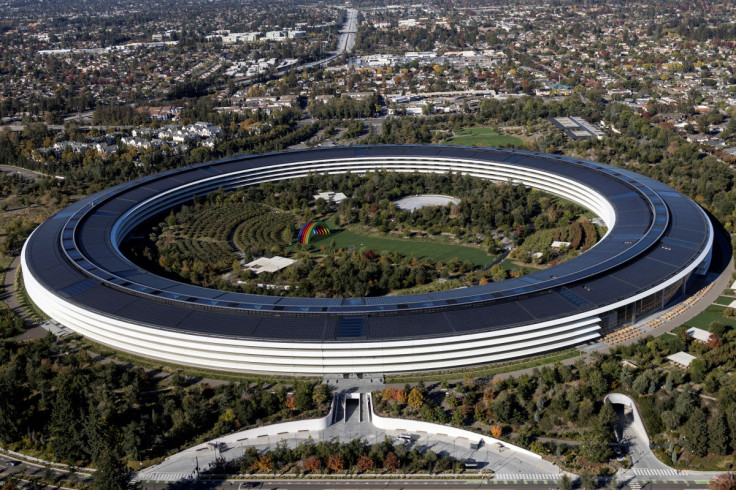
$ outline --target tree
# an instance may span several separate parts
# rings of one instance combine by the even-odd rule
[[[570,479],[565,473],[560,479],[558,485],[558,489],[561,490],[572,490],[573,487]]]
[[[483,407],[481,403],[477,403],[474,405],[473,412],[473,419],[477,422],[483,422],[486,418],[486,412]]]
[[[403,405],[407,403],[407,394],[405,390],[401,389],[395,392],[395,399],[398,404]]]
[[[374,466],[375,466],[374,462],[368,455],[364,453],[359,458],[357,462],[358,472],[365,472],[373,470]]]
[[[731,451],[736,450],[736,405],[732,404],[729,411],[727,415],[727,419],[730,435],[730,447]]]
[[[599,398],[609,390],[609,386],[601,371],[596,369],[589,372],[588,382],[596,398]]]
[[[292,394],[287,394],[285,398],[285,406],[291,410],[295,410],[296,408],[294,400],[294,395]]]
[[[0,442],[7,443],[13,442],[19,438],[20,432],[19,428],[23,411],[21,406],[25,396],[19,396],[20,387],[3,377],[0,381]]]
[[[418,409],[420,409],[424,403],[424,398],[422,394],[419,389],[415,387],[410,391],[408,398],[408,402],[411,407]]]
[[[96,490],[124,490],[130,487],[131,471],[127,466],[124,460],[117,455],[114,448],[115,446],[110,444],[102,450],[96,462],[97,470],[94,474],[93,479],[92,488]]]
[[[540,454],[546,454],[547,450],[542,442],[535,440],[530,445],[530,450],[535,453]]]
[[[696,383],[700,383],[704,380],[707,373],[707,364],[705,360],[701,358],[695,358],[690,364],[689,369],[689,373],[692,381]]]
[[[600,427],[596,427],[584,434],[580,446],[581,451],[584,457],[589,461],[595,463],[603,463],[610,457],[611,451],[609,444],[611,437],[614,435],[604,428]]]
[[[592,490],[596,489],[597,485],[597,478],[587,471],[580,474],[580,487],[584,490]]]
[[[699,408],[695,408],[692,413],[691,417],[685,425],[685,436],[687,449],[696,456],[701,457],[705,456],[708,451],[708,434],[707,419],[703,410]]]
[[[330,398],[331,394],[330,390],[328,385],[324,384],[320,384],[315,387],[313,395],[313,402],[318,406],[326,402]]]
[[[128,458],[135,460],[139,459],[139,450],[142,446],[143,442],[143,437],[145,434],[145,423],[141,420],[134,420],[123,427],[122,432],[123,441],[122,443],[122,447]]]
[[[496,438],[501,437],[501,436],[503,432],[501,426],[497,425],[493,425],[491,428],[491,435]]]
[[[633,391],[639,394],[644,394],[647,390],[650,384],[650,380],[648,376],[644,373],[643,373],[636,377],[632,386]]]
[[[67,381],[62,383],[58,390],[52,409],[49,430],[52,437],[50,443],[53,453],[59,460],[74,464],[78,461],[85,459],[87,455],[84,449],[86,445],[83,439],[85,416],[80,415],[78,407],[83,406],[80,402],[76,402],[70,386],[71,382]]]
[[[266,455],[260,455],[253,465],[256,471],[265,472],[269,472],[274,468],[274,464],[272,458]]]
[[[724,455],[728,453],[729,437],[728,428],[726,424],[725,418],[722,413],[719,412],[712,415],[708,423],[708,433],[709,449],[711,453],[719,455]]]
[[[718,335],[712,333],[709,337],[706,345],[711,349],[716,349],[722,346],[723,345],[723,341],[721,339]]]
[[[736,490],[736,473],[732,472],[717,474],[709,483],[709,490]]]
[[[394,452],[389,452],[386,456],[383,463],[384,468],[392,471],[396,471],[399,466],[399,462],[398,458]]]
[[[301,461],[301,466],[303,471],[310,471],[314,472],[320,470],[321,462],[319,458],[315,456],[308,456]]]
[[[599,425],[609,431],[613,431],[614,428],[618,419],[618,417],[611,403],[605,403],[599,414],[598,419]]]
[[[295,387],[294,400],[294,404],[296,408],[300,411],[305,411],[310,410],[314,408],[313,394],[313,390],[311,384],[307,383],[300,383]]]
[[[326,467],[331,470],[336,472],[343,470],[345,466],[345,459],[341,456],[337,454],[333,454],[328,457]]]
[[[86,444],[92,461],[96,461],[101,458],[102,454],[112,445],[113,438],[103,418],[98,414],[96,410],[91,410],[85,422],[84,432],[86,436]]]
[[[680,424],[681,418],[678,414],[670,410],[662,412],[661,417],[663,423],[668,430],[676,430]]]
[[[675,403],[675,412],[679,415],[683,417],[688,416],[692,411],[694,407],[691,395],[686,391],[681,391],[677,396]]]

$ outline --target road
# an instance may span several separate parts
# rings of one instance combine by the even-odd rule
[[[31,180],[38,180],[44,178],[50,177],[51,176],[42,173],[18,167],[11,166],[7,165],[0,165],[0,173],[18,175],[26,179]]]
[[[106,131],[109,129],[129,129],[133,127],[129,125],[79,125],[78,128],[81,131],[88,131],[93,130]],[[0,126],[0,131],[7,129],[16,132],[20,132],[25,131],[26,125],[21,123],[14,123],[3,126]],[[64,125],[56,124],[45,124],[48,130],[60,131],[64,131]]]
[[[358,23],[358,9],[347,9],[347,16],[345,24],[340,32],[341,35],[338,41],[337,49],[337,53],[341,54],[352,50],[354,46],[357,33]]]
[[[649,441],[642,439],[633,428],[633,417],[630,410],[625,410],[624,406],[620,404],[615,404],[614,407],[619,418],[616,429],[618,434],[622,434],[621,440],[627,447],[627,451],[632,463],[632,467],[630,472],[635,474],[643,469],[664,471],[668,474],[675,475],[680,472],[671,468],[659,461],[649,447]]]
[[[5,482],[10,474],[20,478],[22,475],[40,478],[45,476],[58,482],[65,483],[61,480],[69,477],[67,472],[45,467],[45,466],[33,463],[23,462],[3,454],[0,457],[0,482]],[[75,477],[77,481],[88,483],[92,480],[89,475],[82,473],[77,473]],[[18,488],[34,488],[32,484],[20,484]],[[15,462],[14,466],[7,466],[8,462]],[[65,488],[61,486],[57,487],[54,486],[46,488]]]
[[[354,46],[357,33],[358,19],[358,10],[352,8],[347,10],[345,23],[340,31],[340,35],[337,42],[337,49],[328,56],[318,61],[300,65],[295,69],[298,71],[315,66],[324,66],[343,54],[351,51]]]
[[[340,35],[337,42],[336,50],[331,52],[325,57],[316,61],[306,62],[299,65],[291,65],[275,71],[273,75],[277,76],[281,76],[292,70],[299,72],[309,68],[320,66],[325,66],[336,59],[343,54],[351,51],[355,43],[355,39],[357,34],[358,16],[358,9],[347,9],[345,22],[340,30]],[[260,75],[256,77],[244,77],[235,79],[237,86],[242,88],[251,84],[255,78],[260,79]]]

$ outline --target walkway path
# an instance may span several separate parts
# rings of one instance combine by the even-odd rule
[[[143,470],[136,475],[137,481],[175,481],[189,478],[196,474],[196,468],[207,469],[219,455],[226,461],[235,460],[242,456],[246,447],[255,447],[260,453],[272,449],[277,442],[282,442],[293,448],[311,438],[316,441],[347,441],[361,439],[369,444],[380,443],[386,436],[399,443],[396,437],[405,430],[382,430],[372,423],[373,414],[368,410],[367,394],[353,393],[339,399],[335,406],[334,423],[322,430],[294,432],[240,440],[236,434],[227,438],[238,442],[216,450],[190,448],[171,457],[159,464]],[[490,470],[497,474],[495,479],[515,480],[558,480],[563,472],[555,465],[536,456],[530,456],[503,446],[494,444],[473,448],[471,439],[450,437],[442,434],[425,433],[412,433],[412,441],[407,443],[407,449],[423,452],[430,450],[442,456],[448,455],[460,460],[476,460],[481,470]],[[218,441],[212,441],[212,448],[217,446]],[[465,472],[466,477],[477,474]]]
[[[11,311],[22,319],[27,329],[24,333],[15,338],[17,340],[24,341],[42,338],[46,335],[46,330],[39,326],[35,320],[31,318],[25,308],[23,308],[18,300],[15,289],[15,280],[20,264],[20,257],[15,257],[6,271],[3,283],[2,293],[0,295],[0,299],[6,302]]]
[[[681,471],[670,467],[660,461],[650,449],[650,441],[634,428],[634,416],[629,410],[625,410],[623,405],[615,402],[614,407],[619,418],[616,427],[617,433],[621,434],[620,441],[625,445],[632,464],[630,469],[625,470],[621,469],[616,473],[620,481],[625,482],[635,479],[640,480],[645,479],[649,480],[656,479],[662,481],[707,481],[714,477],[719,472],[687,471]]]

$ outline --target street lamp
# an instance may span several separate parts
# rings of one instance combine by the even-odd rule
[[[453,446],[454,460],[455,460],[453,463],[453,475],[455,472],[455,468],[457,460],[456,440],[457,439],[453,439]]]

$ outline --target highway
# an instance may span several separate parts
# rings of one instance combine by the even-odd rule
[[[358,9],[351,8],[347,10],[345,22],[340,32],[337,44],[337,49],[328,56],[318,61],[302,64],[295,69],[298,71],[315,66],[324,66],[343,54],[351,51],[354,46],[357,33],[358,21]]]
[[[358,14],[358,9],[347,9],[347,16],[345,24],[340,32],[341,35],[338,41],[337,49],[337,53],[341,54],[342,53],[351,51],[354,47],[358,24],[357,20]]]
[[[358,19],[358,9],[347,9],[345,22],[339,32],[340,34],[337,43],[336,50],[331,52],[325,57],[316,61],[306,62],[299,65],[290,65],[275,71],[275,76],[281,76],[287,73],[292,69],[299,72],[309,68],[320,66],[325,66],[336,59],[340,56],[352,50],[354,46],[357,33]],[[252,81],[254,77],[249,76],[235,79],[237,84],[241,87],[249,85]]]

